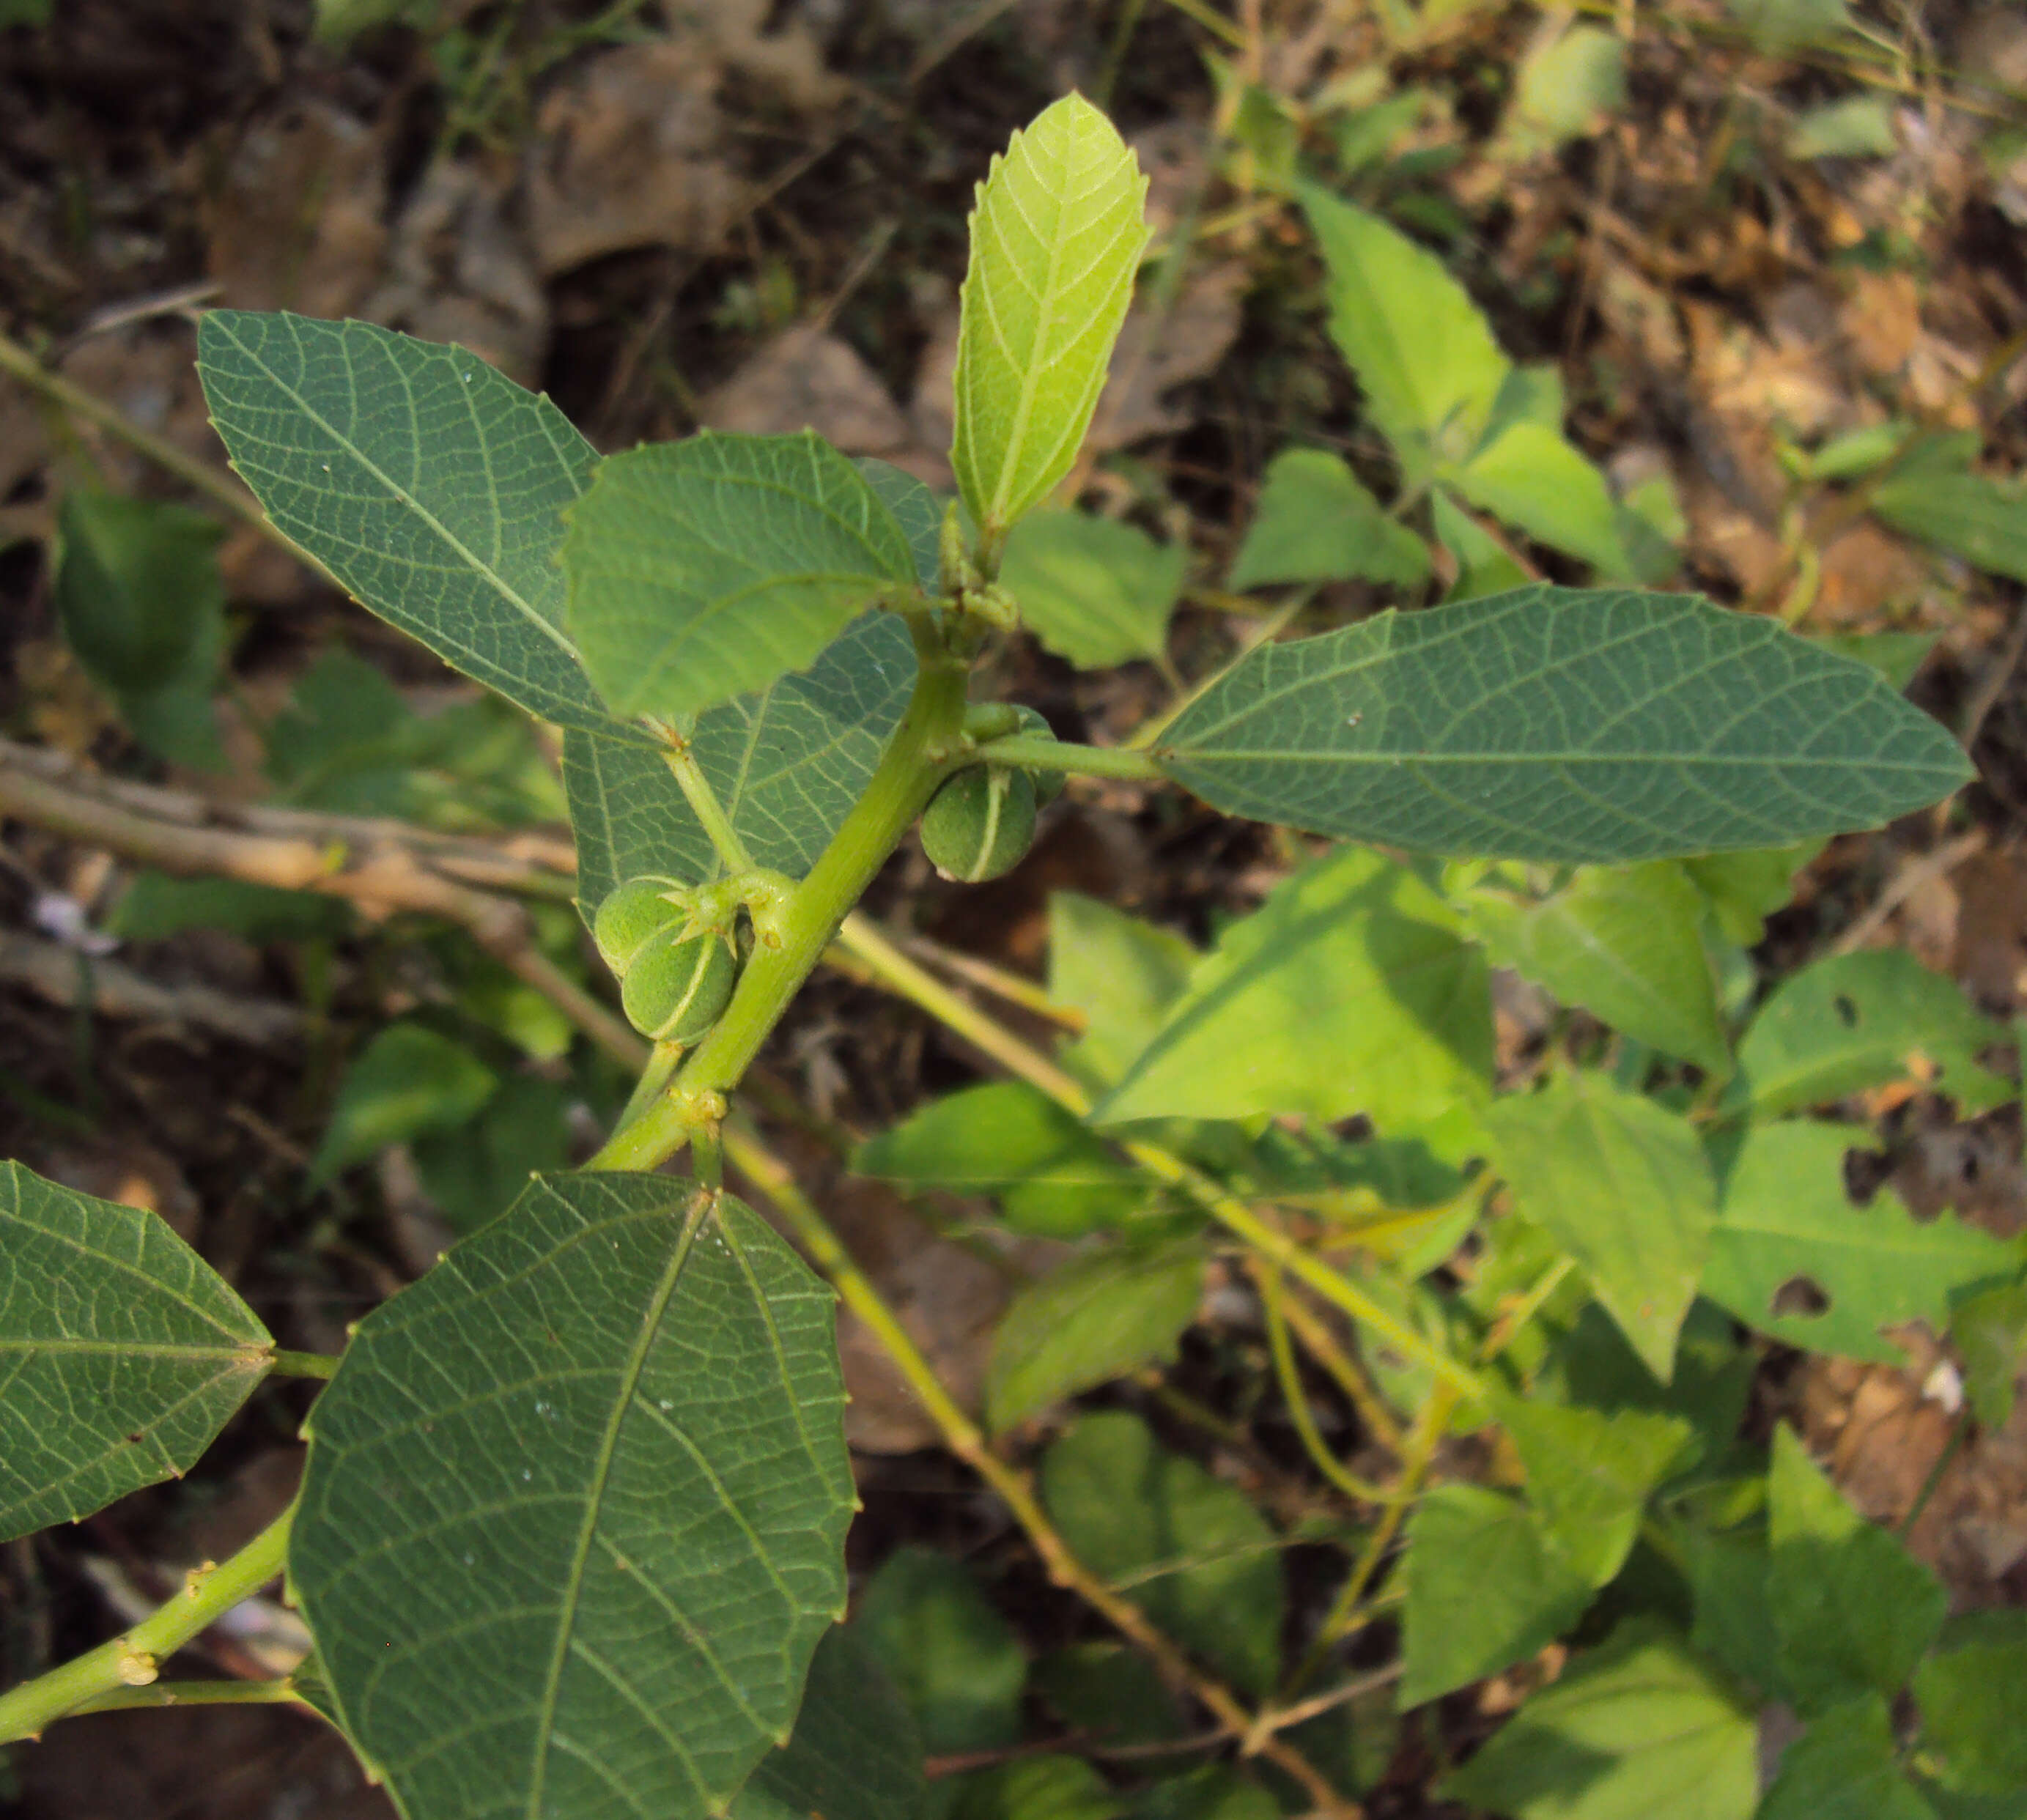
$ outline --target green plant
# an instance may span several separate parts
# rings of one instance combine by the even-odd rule
[[[651,1049],[599,1024],[608,1050],[644,1054],[633,1099],[589,1168],[545,1174],[322,1361],[280,1353],[246,1307],[159,1222],[8,1169],[0,1181],[0,1514],[19,1535],[189,1467],[265,1373],[323,1375],[298,1503],[271,1530],[125,1635],[0,1696],[0,1739],[27,1738],[65,1714],[153,1700],[168,1654],[284,1562],[316,1650],[277,1692],[325,1714],[410,1814],[862,1816],[1118,1814],[1130,1797],[1069,1755],[1017,1759],[925,1796],[920,1752],[995,1752],[1020,1736],[1021,1648],[961,1567],[913,1550],[888,1561],[846,1628],[843,1538],[854,1507],[829,1288],[724,1182],[728,1164],[774,1207],[1041,1557],[1154,1666],[1086,1644],[1038,1664],[1033,1685],[1067,1717],[1185,1753],[1184,1694],[1241,1747],[1239,1766],[1158,1769],[1135,1813],[1271,1814],[1280,1792],[1341,1814],[1372,1768],[1357,1685],[1313,1690],[1348,1638],[1398,1619],[1401,1704],[1430,1702],[1574,1634],[1592,1648],[1449,1780],[1457,1798],[1522,1817],[1977,1812],[2024,1774],[1993,1685],[2027,1675],[2017,1628],[1946,1629],[1939,1589],[1890,1536],[1859,1521],[1783,1430],[1768,1461],[1737,1434],[1752,1360],[1733,1324],[1860,1357],[1892,1357],[1888,1326],[1962,1316],[1985,1409],[2010,1385],[2023,1253],[1948,1218],[1918,1226],[1885,1193],[1852,1218],[1841,1185],[1849,1131],[1814,1113],[1910,1071],[1975,1109],[2012,1091],[1985,1064],[2006,1035],[1903,956],[1855,954],[1805,969],[1752,1013],[1722,989],[1811,842],[1937,801],[1968,775],[1959,748],[1863,662],[1696,598],[1526,583],[1481,510],[1617,578],[1633,572],[1624,508],[1564,437],[1549,376],[1513,367],[1441,266],[1384,223],[1317,190],[1301,192],[1330,269],[1333,327],[1402,477],[1390,512],[1336,457],[1299,450],[1277,461],[1231,585],[1428,580],[1422,508],[1459,572],[1449,602],[1253,645],[1123,748],[1058,742],[1021,711],[967,699],[978,661],[1029,604],[1068,651],[1157,647],[1183,564],[1129,529],[1035,514],[1073,469],[1144,248],[1143,180],[1104,116],[1072,97],[1019,136],[979,191],[956,381],[955,502],[816,438],[714,436],[599,459],[555,409],[465,354],[358,325],[220,312],[205,318],[201,360],[215,423],[273,522],[381,615],[563,734],[581,908]],[[859,1154],[866,1172],[992,1195],[1008,1227],[1081,1243],[1017,1298],[996,1337],[981,1434],[731,1101],[762,1043],[833,943],[846,962],[946,1021],[1011,1076],[923,1109]],[[1045,1054],[958,998],[855,910],[917,819],[966,877],[1002,869],[992,799],[1065,774],[1181,786],[1220,811],[1281,824],[1299,864],[1207,951],[1099,903],[1054,900],[1047,997],[1079,1034]],[[1218,1254],[1257,1287],[1277,1390],[1335,1505],[1287,1528],[1124,1408],[1087,1413],[1046,1445],[1034,1486],[1002,1451],[1039,1411],[1172,1357]],[[328,1174],[382,1143],[423,1081],[438,1153],[500,1084],[426,1028],[395,1026],[319,1165]],[[1571,1013],[1526,1084],[1496,1088],[1488,970],[1496,962],[1535,980]],[[1345,1556],[1331,1608],[1289,1663],[1283,1547],[1300,1538]],[[1390,1460],[1380,1483],[1335,1457],[1311,1412],[1303,1362],[1340,1383]],[[1756,1692],[1809,1721],[1761,1805],[1750,1699]],[[1497,1429],[1501,1482],[1431,1482],[1447,1436]],[[1911,1753],[1890,1706],[1911,1687],[1925,1728]],[[1124,622],[1080,616],[1093,588]]]

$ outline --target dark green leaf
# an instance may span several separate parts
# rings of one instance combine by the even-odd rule
[[[860,1146],[851,1157],[856,1172],[912,1186],[995,1194],[1015,1229],[1047,1236],[1070,1238],[1121,1222],[1146,1197],[1147,1187],[1137,1171],[1057,1103],[1023,1083],[1004,1080],[974,1087],[929,1103],[899,1125]]]
[[[1731,1058],[1718,1014],[1715,982],[1701,936],[1704,899],[1677,862],[1663,861],[1627,869],[1584,869],[1560,892],[1524,908],[1484,894],[1473,907],[1473,923],[1497,964],[1512,968],[1567,1005],[1581,1006],[1628,1036],[1720,1076],[1729,1071]]]
[[[273,1342],[240,1298],[157,1215],[64,1189],[11,1162],[0,1163],[0,1541],[90,1514],[131,1490],[187,1471],[267,1372]]]
[[[1680,1532],[1685,1569],[1693,1591],[1694,1615],[1692,1642],[1738,1680],[1767,1698],[1785,1697],[1785,1670],[1768,1593],[1769,1551],[1763,1534],[1717,1533],[1686,1525]]]
[[[1169,623],[1180,596],[1189,552],[1183,545],[1161,545],[1132,525],[1069,511],[1047,511],[1030,515],[1008,536],[999,581],[1019,605],[1023,620],[1045,646],[1082,669],[1101,669],[1138,659],[1159,659],[1165,652]]]
[[[853,463],[810,431],[766,438],[704,433],[682,442],[645,446],[600,463],[582,500],[569,511],[559,558],[569,583],[569,625],[595,686],[615,713],[680,721],[810,666],[859,612],[888,593],[916,591],[915,556],[894,516]]]
[[[1438,1786],[1452,1798],[1519,1820],[1749,1820],[1758,1799],[1755,1725],[1718,1680],[1671,1634],[1628,1626],[1604,1646],[1578,1659],[1559,1681],[1533,1696],[1466,1766]]]
[[[732,1805],[729,1820],[918,1820],[925,1792],[921,1746],[912,1715],[876,1654],[853,1628],[832,1628],[817,1646],[792,1736],[786,1746],[764,1758]]]
[[[1092,1115],[1104,1124],[1168,1116],[1235,1119],[1262,1113],[1301,1113],[1324,1123],[1362,1113],[1383,1130],[1437,1116],[1483,1095],[1490,1071],[1490,1017],[1483,957],[1463,938],[1458,915],[1409,870],[1363,848],[1348,847],[1324,857],[1277,887],[1261,909],[1228,927],[1124,1079]]]
[[[1194,1319],[1202,1290],[1204,1258],[1198,1247],[1186,1245],[1143,1251],[1114,1249],[1070,1260],[1023,1289],[1009,1305],[995,1331],[986,1382],[986,1405],[991,1427],[1002,1432],[1053,1403],[1147,1365],[1173,1363],[1181,1335]]]
[[[1397,1697],[1403,1707],[1414,1707],[1528,1658],[1571,1626],[1587,1608],[1596,1589],[1593,1579],[1553,1543],[1539,1516],[1517,1499],[1467,1483],[1438,1486],[1423,1496],[1409,1525],[1404,1650],[1405,1671]]]
[[[1265,1789],[1221,1765],[1213,1765],[1156,1783],[1140,1794],[1132,1811],[1133,1820],[1279,1820],[1283,1810]]]
[[[1925,1223],[1913,1220],[1890,1187],[1881,1187],[1866,1206],[1854,1206],[1844,1191],[1844,1154],[1863,1134],[1849,1127],[1790,1120],[1751,1128],[1723,1176],[1703,1293],[1754,1328],[1804,1349],[1896,1364],[1904,1361],[1903,1351],[1885,1336],[1888,1330],[1918,1319],[1943,1331],[1952,1297],[1967,1288],[2017,1273],[2021,1253],[1947,1213]]]
[[[52,592],[65,638],[88,674],[113,697],[131,732],[159,756],[195,768],[220,770],[225,763],[210,701],[225,648],[224,593],[215,554],[221,530],[213,520],[190,508],[79,488],[66,493],[57,511],[61,553]]]
[[[289,1566],[349,1734],[412,1820],[453,1820],[506,1811],[566,1820],[651,1813],[670,1820],[721,1814],[771,1745],[786,1741],[812,1650],[845,1604],[841,1541],[853,1506],[829,1293],[748,1209],[664,1177],[607,1174],[545,1178],[509,1212],[366,1319],[308,1423],[311,1446]]]
[[[902,469],[876,458],[862,457],[854,464],[892,514],[906,539],[914,559],[918,583],[924,593],[934,597],[940,586],[940,539],[947,502],[922,482]]]
[[[964,1753],[1006,1747],[1021,1736],[1020,1704],[1027,1674],[1026,1659],[1011,1628],[987,1601],[969,1571],[954,1560],[923,1548],[908,1545],[894,1552],[873,1576],[860,1599],[854,1626],[883,1662],[914,1714],[925,1748],[932,1754]]]
[[[1756,1820],[1934,1820],[1933,1810],[1901,1774],[1891,1718],[1885,1700],[1875,1694],[1831,1710],[1815,1720],[1802,1737],[1788,1746]]]
[[[1860,951],[1821,961],[1785,980],[1761,1009],[1738,1047],[1739,1073],[1726,1102],[1761,1119],[1837,1100],[1909,1077],[1950,1096],[1966,1117],[1988,1109],[2015,1094],[2012,1084],[1977,1064],[1981,1052],[2010,1040],[2006,1026],[1978,1013],[1954,981],[1930,972],[1903,949]]]
[[[311,892],[279,889],[230,879],[184,877],[144,869],[136,873],[107,919],[107,931],[124,940],[144,942],[162,940],[192,928],[222,928],[257,942],[331,938],[343,935],[352,925],[352,910],[344,901]]]
[[[1127,1810],[1101,1774],[1087,1762],[1063,1755],[1047,1755],[1023,1759],[985,1770],[966,1786],[954,1810],[954,1820],[1119,1820]]]
[[[1212,1477],[1193,1461],[1161,1448],[1143,1421],[1121,1411],[1085,1416],[1043,1456],[1040,1482],[1049,1512],[1076,1553],[1163,1630],[1246,1693],[1263,1693],[1276,1678],[1285,1597],[1277,1539],[1244,1493]]]
[[[1972,1793],[2027,1792],[2027,1730],[2021,1719],[2027,1707],[2027,1637],[2007,1640],[1973,1641],[1924,1660],[1914,1674],[1914,1691],[1922,1714],[1924,1754],[1940,1754],[1942,1778],[1951,1786]]]
[[[1238,591],[1278,584],[1360,578],[1412,587],[1428,578],[1429,550],[1420,538],[1386,513],[1341,458],[1324,450],[1290,449],[1276,456],[1267,471],[1253,520],[1228,576],[1228,586]]]
[[[420,341],[360,322],[325,323],[290,315],[212,309],[201,322],[199,367],[214,423],[239,472],[275,525],[319,559],[367,607],[530,712],[565,726],[610,729],[612,718],[593,694],[563,627],[564,581],[555,559],[563,537],[562,513],[587,484],[597,455],[546,397],[529,393],[466,350]]]
[[[1666,1383],[1672,1371],[1677,1335],[1697,1289],[1709,1244],[1716,1188],[1696,1130],[1687,1120],[1594,1072],[1560,1076],[1538,1094],[1500,1099],[1486,1115],[1497,1161],[1523,1213],[1545,1229],[1588,1275],[1601,1302],[1656,1378]]]
[[[472,1233],[506,1209],[526,1188],[532,1175],[564,1168],[569,1159],[569,1112],[574,1091],[568,1083],[519,1073],[505,1080],[475,1117],[453,1128],[427,1132],[414,1139],[412,1152],[422,1187],[448,1223],[460,1235]]]
[[[464,1046],[419,1023],[398,1022],[383,1028],[349,1066],[340,1084],[329,1122],[311,1166],[312,1180],[323,1183],[389,1146],[430,1132],[465,1127],[492,1097],[499,1085],[497,1076]]]
[[[1790,842],[1806,835],[1871,825],[1937,799],[1970,775],[1956,742],[1865,666],[1818,649],[1768,619],[1722,611],[1698,598],[1536,586],[1406,615],[1390,612],[1328,634],[1259,648],[1242,661],[1177,717],[1153,754],[1168,773],[1224,811],[1354,839],[1461,855],[1616,862]]]
[[[1636,1409],[1678,1418],[1688,1423],[1697,1438],[1695,1448],[1675,1467],[1684,1471],[1697,1459],[1714,1460],[1726,1453],[1736,1437],[1756,1373],[1757,1353],[1737,1337],[1732,1319],[1708,1300],[1693,1302],[1680,1332],[1674,1371],[1667,1385],[1658,1383],[1601,1305],[1589,1304],[1556,1340],[1534,1382],[1536,1394],[1609,1412]]]
[[[1106,1746],[1133,1746],[1172,1741],[1183,1737],[1187,1728],[1179,1703],[1149,1659],[1135,1649],[1117,1643],[1089,1642],[1071,1645],[1052,1652],[1036,1663],[1032,1683],[1065,1723]]]
[[[862,791],[907,700],[917,673],[914,652],[906,625],[895,615],[867,614],[829,647],[810,669],[708,711],[698,719],[690,749],[756,863],[799,877],[807,873]],[[698,884],[717,875],[718,856],[656,748],[572,731],[565,737],[564,777],[578,853],[580,902],[588,917],[614,888],[630,877],[657,874]]]
[[[1870,1692],[1892,1698],[1905,1685],[1944,1620],[1948,1599],[1940,1583],[1886,1530],[1860,1517],[1814,1464],[1792,1430],[1784,1425],[1777,1431],[1768,1482],[1770,1560],[1767,1588],[1785,1689],[1804,1714],[1815,1714]]]
[[[1553,1549],[1594,1588],[1601,1588],[1615,1577],[1633,1546],[1649,1496],[1689,1451],[1694,1437],[1689,1424],[1679,1417],[1631,1409],[1612,1412],[1509,1396],[1497,1405],[1500,1421],[1512,1441],[1527,1475],[1527,1494]]]

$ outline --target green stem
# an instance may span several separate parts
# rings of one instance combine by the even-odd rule
[[[1166,776],[1146,751],[1122,748],[1098,748],[1025,736],[1018,736],[993,741],[979,749],[978,756],[1002,765],[1133,781],[1163,781]]]
[[[277,1349],[271,1356],[270,1371],[278,1375],[327,1380],[334,1375],[340,1361],[332,1356]]]
[[[695,1127],[700,1100],[733,1088],[851,911],[960,754],[968,665],[945,650],[926,623],[917,626],[919,669],[914,694],[866,789],[807,878],[794,889],[770,942],[756,946],[723,1017],[690,1054],[670,1092],[613,1137],[586,1167],[604,1169],[652,1169],[684,1147]]]
[[[755,870],[754,860],[702,769],[687,747],[665,747],[663,757],[696,818],[705,832],[726,870],[734,874]]]
[[[286,1678],[272,1680],[158,1682],[146,1686],[123,1688],[88,1700],[64,1716],[71,1717],[109,1711],[205,1704],[279,1704],[301,1701],[292,1681]]]
[[[88,1702],[154,1681],[159,1665],[229,1610],[256,1593],[283,1570],[294,1504],[275,1522],[224,1563],[193,1571],[185,1588],[142,1622],[111,1641],[0,1695],[0,1744],[38,1737],[50,1722],[75,1711]]]

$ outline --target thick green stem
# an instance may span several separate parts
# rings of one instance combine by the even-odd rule
[[[334,1375],[340,1360],[334,1356],[277,1349],[271,1357],[270,1370],[279,1375],[327,1379]]]
[[[1132,781],[1162,781],[1165,775],[1146,751],[1124,748],[1098,748],[1022,735],[993,741],[980,749],[979,755],[996,763],[1029,770],[1049,770]]]
[[[0,1695],[0,1744],[38,1737],[48,1724],[104,1696],[155,1682],[160,1665],[230,1609],[254,1593],[283,1570],[294,1504],[281,1517],[224,1563],[191,1572],[186,1587],[142,1622],[111,1641]]]
[[[733,1089],[823,954],[838,928],[963,751],[962,732],[968,664],[946,652],[926,625],[918,628],[919,672],[913,696],[866,789],[807,878],[796,888],[770,936],[756,947],[724,1017],[686,1059],[672,1091],[613,1137],[587,1166],[603,1169],[652,1169],[684,1146],[698,1121],[696,1108],[703,1097]]]

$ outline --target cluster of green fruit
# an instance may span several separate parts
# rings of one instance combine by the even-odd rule
[[[593,925],[595,944],[620,983],[622,1008],[633,1028],[658,1043],[689,1045],[700,1039],[723,1015],[752,937],[743,917],[731,928],[699,925],[695,892],[673,878],[641,876],[619,885],[600,905]]]
[[[1011,870],[1032,845],[1039,809],[1061,792],[1062,780],[1059,772],[1034,773],[1018,767],[995,764],[988,761],[959,771],[940,786],[921,818],[921,836],[924,852],[942,877],[958,882],[979,883]],[[1004,732],[1032,739],[1054,739],[1054,732],[1037,711],[1024,706],[1011,710],[1015,718]]]

